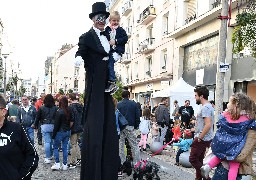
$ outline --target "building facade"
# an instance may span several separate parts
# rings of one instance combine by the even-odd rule
[[[128,42],[126,46],[126,51],[122,58],[121,64],[116,64],[116,70],[117,74],[124,85],[129,87],[134,99],[142,104],[149,104],[152,93],[168,87],[173,84],[173,62],[171,61],[173,53],[173,44],[174,42],[172,38],[167,37],[170,20],[169,15],[170,11],[170,7],[165,4],[164,1],[140,0],[129,0],[119,1],[110,1],[110,11],[118,10],[121,15],[121,25],[126,31],[129,38]]]
[[[3,89],[3,69],[4,71],[3,66],[3,61],[2,54],[3,40],[2,41],[3,37],[3,28],[4,30],[3,24],[0,18],[0,69],[1,67],[0,72],[0,87],[2,91]]]
[[[23,79],[22,83],[23,89],[24,87],[26,91],[25,91],[24,95],[29,96],[29,97],[32,96],[32,79]]]
[[[57,53],[52,57],[50,61],[46,59],[45,68],[47,73],[46,74],[45,79],[46,89],[46,93],[48,93],[57,94],[60,90],[61,89],[65,93],[69,93],[67,92],[72,91],[76,93],[84,93],[85,85],[85,70],[83,66],[75,67],[74,62],[75,58],[75,54],[78,48],[78,46],[73,46],[66,50],[64,51],[66,52],[61,52],[61,51]]]
[[[126,47],[126,51],[122,58],[121,63],[116,63],[116,72],[123,84],[129,87],[136,101],[146,104],[150,101],[151,94],[155,92],[173,85],[181,76],[189,85],[196,86],[206,85],[210,89],[211,97],[214,99],[216,84],[217,63],[219,48],[219,39],[221,20],[217,18],[221,14],[222,6],[220,0],[112,0],[109,5],[110,11],[118,10],[121,15],[121,25],[126,31],[129,37]],[[239,58],[232,53],[233,45],[231,42],[232,34],[235,24],[236,26],[235,18],[239,10],[245,8],[249,1],[243,1],[233,0],[231,6],[231,16],[230,25],[227,31],[226,63],[230,65],[229,71],[225,73],[224,98],[224,102],[228,102],[228,97],[234,92],[243,91],[256,99],[255,94],[251,93],[256,89],[255,81],[256,77],[253,63],[256,60],[251,57]],[[249,71],[244,72],[239,68],[241,63]]]

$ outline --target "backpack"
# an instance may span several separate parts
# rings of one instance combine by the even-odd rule
[[[123,114],[121,114],[121,113],[118,109],[116,110],[118,113],[118,122],[120,130],[121,132],[124,128],[125,130],[125,128],[128,124],[128,122]]]

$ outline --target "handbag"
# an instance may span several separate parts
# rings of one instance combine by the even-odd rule
[[[121,132],[124,128],[125,130],[125,128],[128,124],[128,122],[125,117],[121,114],[119,110],[117,108],[118,114],[118,122],[120,130]]]

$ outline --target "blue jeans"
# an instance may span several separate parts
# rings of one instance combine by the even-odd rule
[[[29,138],[33,146],[34,146],[34,129],[31,127],[24,127],[26,131],[27,135]]]
[[[47,159],[48,157],[48,159],[52,157],[53,153],[53,148],[52,150],[53,141],[51,135],[53,134],[49,132],[42,132],[42,134],[44,141],[44,146],[46,157]]]
[[[63,164],[67,165],[68,153],[68,142],[70,138],[71,134],[71,131],[66,131],[64,132],[60,131],[62,132],[57,132],[57,133],[54,140],[54,154],[55,162],[57,163],[61,162],[59,160],[59,153],[58,148],[61,142],[62,144],[63,160]]]
[[[187,152],[185,151],[180,148],[177,152],[176,157],[176,163],[179,163],[179,159],[180,155],[184,152]]]
[[[109,57],[108,63],[109,75],[109,79],[107,80],[114,82],[116,81],[116,78],[114,69],[114,65],[115,61],[113,57],[112,52]]]

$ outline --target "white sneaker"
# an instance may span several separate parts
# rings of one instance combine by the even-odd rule
[[[62,165],[62,170],[65,171],[68,169],[68,165],[66,164],[67,165],[63,164]]]
[[[44,161],[45,164],[50,164],[52,162],[51,159],[45,158]]]
[[[56,163],[50,168],[53,170],[60,170],[60,163]]]
[[[207,164],[205,165],[200,168],[201,172],[201,175],[204,177],[202,178],[206,178],[206,180],[209,176],[209,174],[211,170],[210,166]]]

